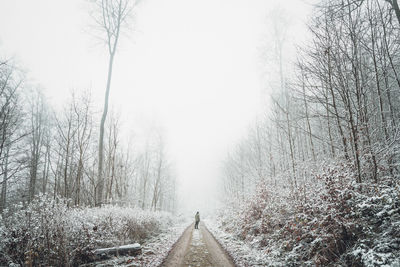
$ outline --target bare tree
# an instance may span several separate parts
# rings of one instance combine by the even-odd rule
[[[88,150],[91,143],[90,141],[92,136],[93,126],[92,112],[91,101],[91,97],[90,93],[84,93],[79,100],[73,100],[73,108],[76,121],[77,132],[76,136],[77,140],[76,143],[77,147],[78,155],[75,184],[75,190],[74,205],[80,205],[81,201],[81,189],[83,181],[85,169],[86,162],[88,159]]]
[[[26,135],[25,131],[21,127],[23,119],[23,114],[21,104],[21,99],[20,94],[23,78],[18,72],[15,66],[8,62],[0,62],[0,170],[2,178],[0,183],[1,187],[0,200],[0,213],[6,207],[8,186],[8,182],[15,174],[21,170],[23,163],[19,161],[18,156],[20,153],[20,149],[18,149],[18,145]]]
[[[106,44],[109,56],[107,81],[106,86],[104,104],[100,125],[100,132],[98,154],[98,183],[96,197],[96,205],[103,203],[104,185],[103,169],[104,135],[105,122],[107,117],[112,74],[113,69],[114,57],[115,57],[121,32],[128,26],[129,20],[133,9],[136,4],[136,0],[94,0],[95,8],[93,15],[93,17],[100,31],[101,38]]]
[[[40,90],[41,89],[34,89],[28,97],[30,98],[30,111],[28,115],[30,119],[29,142],[29,168],[30,172],[28,201],[31,201],[35,195],[37,190],[37,182],[40,169],[41,165],[45,163],[47,159],[43,159],[42,160],[43,156],[47,156],[46,152],[44,151],[45,147],[45,143],[46,133],[49,127],[48,122],[49,121],[48,110],[45,101],[44,96]]]
[[[106,186],[106,190],[105,201],[110,202],[113,198],[113,190],[116,186],[117,181],[118,161],[118,157],[117,153],[119,149],[119,121],[117,117],[113,113],[109,121],[108,132],[108,143],[106,149],[105,149],[107,157],[105,161],[106,163],[106,169],[104,170],[105,176],[107,179],[105,182]]]

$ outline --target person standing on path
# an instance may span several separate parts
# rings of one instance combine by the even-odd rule
[[[195,229],[198,229],[198,225],[200,221],[200,216],[198,210],[195,216]]]

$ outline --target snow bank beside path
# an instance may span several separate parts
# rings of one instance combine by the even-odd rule
[[[260,249],[252,247],[248,244],[242,241],[237,239],[233,234],[227,233],[223,231],[218,227],[219,223],[216,221],[208,218],[205,222],[208,228],[221,245],[232,258],[237,266],[241,267],[260,266],[286,266],[285,264],[280,262],[276,260],[276,257],[274,257],[274,252],[268,252],[264,249]]]
[[[160,234],[150,239],[144,243],[143,247],[143,251],[142,255],[138,257],[137,261],[142,265],[139,266],[149,266],[147,267],[155,266],[159,266],[166,257],[171,250],[173,246],[178,240],[186,228],[188,227],[189,223],[187,220],[181,219],[177,224],[166,229]]]
[[[97,262],[94,264],[89,264],[84,266],[130,266],[151,267],[160,266],[163,261],[168,255],[172,248],[189,224],[187,220],[181,218],[175,219],[175,224],[166,228],[160,233],[152,237],[145,241],[142,245],[142,254],[134,257],[127,256],[121,257],[116,257],[110,260],[102,262]]]

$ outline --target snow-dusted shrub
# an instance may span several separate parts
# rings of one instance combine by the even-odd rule
[[[331,264],[338,261],[343,253],[354,243],[356,236],[360,234],[360,230],[357,226],[356,220],[353,215],[355,206],[350,202],[357,192],[353,182],[354,180],[352,168],[345,164],[339,164],[332,167],[325,168],[320,174],[315,177],[315,182],[323,185],[316,190],[309,190],[308,196],[302,201],[296,203],[294,209],[294,215],[285,226],[282,237],[285,238],[285,232],[289,232],[289,238],[287,241],[296,253],[295,261],[309,261],[319,266],[323,265]]]
[[[355,207],[355,211],[354,215],[357,219],[362,234],[359,235],[356,243],[346,255],[345,260],[352,262],[357,262],[365,266],[379,266],[383,265],[392,266],[400,266],[400,185],[398,180],[386,179],[377,184],[362,184],[362,193],[357,195],[353,200],[353,204]]]
[[[66,237],[65,221],[67,209],[65,205],[53,199],[41,198],[37,198],[26,208],[15,206],[13,212],[4,211],[3,216],[4,229],[1,242],[3,249],[0,262],[3,263],[7,256],[9,261],[28,265],[33,263],[33,259],[41,259],[46,258],[47,263],[54,266],[60,258],[65,260],[67,256],[66,249],[67,242]]]
[[[64,200],[50,198],[46,196],[41,196],[32,201],[27,207],[16,207],[12,213],[5,211],[0,219],[0,249],[0,265],[6,265],[12,263],[17,263],[23,265],[32,265],[61,266],[67,264],[76,264],[89,261],[93,258],[92,252],[94,248],[113,246],[142,241],[157,233],[172,223],[172,217],[169,213],[144,211],[140,209],[109,206],[90,208],[68,208]]]
[[[260,254],[269,253],[276,258],[276,262],[280,262],[286,266],[295,265],[324,266],[328,265],[351,266],[375,266],[384,264],[393,265],[399,256],[400,240],[400,188],[396,179],[381,180],[378,184],[373,183],[357,184],[354,177],[355,173],[353,166],[342,162],[335,162],[331,164],[321,164],[316,172],[300,183],[296,192],[292,193],[291,189],[278,184],[276,187],[267,183],[262,183],[258,185],[255,195],[244,204],[236,207],[236,212],[232,206],[220,213],[219,228],[226,232],[230,233],[250,246],[259,250]]]

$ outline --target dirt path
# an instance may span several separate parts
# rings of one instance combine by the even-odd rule
[[[207,229],[204,223],[200,223],[199,230],[194,229],[193,223],[186,229],[162,265],[164,267],[229,267],[233,267],[235,266],[229,256],[224,251]]]

